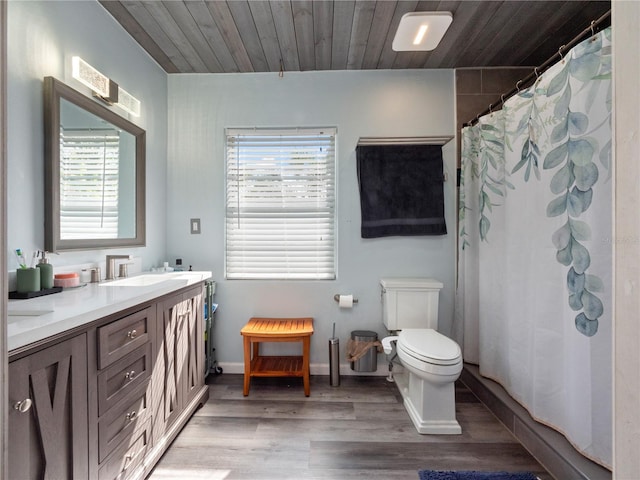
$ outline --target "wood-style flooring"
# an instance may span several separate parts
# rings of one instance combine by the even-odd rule
[[[343,376],[339,387],[331,387],[327,376],[311,376],[311,396],[304,397],[301,378],[253,378],[249,397],[242,396],[242,375],[209,376],[210,399],[191,419],[157,465],[149,478],[153,480],[179,479],[244,480],[345,480],[358,479],[373,480],[418,479],[418,469],[442,470],[531,471],[544,480],[553,478],[542,467],[464,385],[458,384],[456,388],[457,417],[463,431],[462,435],[419,435],[404,408],[396,386],[382,377]]]

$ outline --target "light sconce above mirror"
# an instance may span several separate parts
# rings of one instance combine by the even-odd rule
[[[79,57],[75,55],[72,59],[72,77],[92,90],[94,96],[98,98],[107,104],[117,106],[134,116],[139,117],[141,109],[141,104],[139,100],[123,89],[115,82],[97,70]]]

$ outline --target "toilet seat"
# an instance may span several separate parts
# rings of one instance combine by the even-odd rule
[[[462,363],[462,357],[460,348],[457,343],[445,336],[432,329],[405,329],[399,332],[399,338],[397,344],[397,349],[402,352],[404,359],[412,364],[415,368],[435,374],[450,374],[461,369]]]

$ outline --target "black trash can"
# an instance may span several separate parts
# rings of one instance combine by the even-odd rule
[[[357,372],[373,372],[377,370],[377,357],[378,351],[377,346],[373,344],[378,341],[377,333],[373,331],[359,330],[351,331],[351,339],[357,347],[365,346],[361,344],[368,344],[369,348],[364,355],[351,363],[351,369]]]

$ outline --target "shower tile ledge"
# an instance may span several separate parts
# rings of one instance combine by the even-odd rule
[[[465,363],[460,379],[537,460],[557,479],[566,480],[574,479],[587,480],[611,480],[612,475],[610,471],[591,461],[576,451],[563,435],[552,429],[535,421],[527,411],[507,393],[501,385],[480,375],[479,368],[475,365]]]

